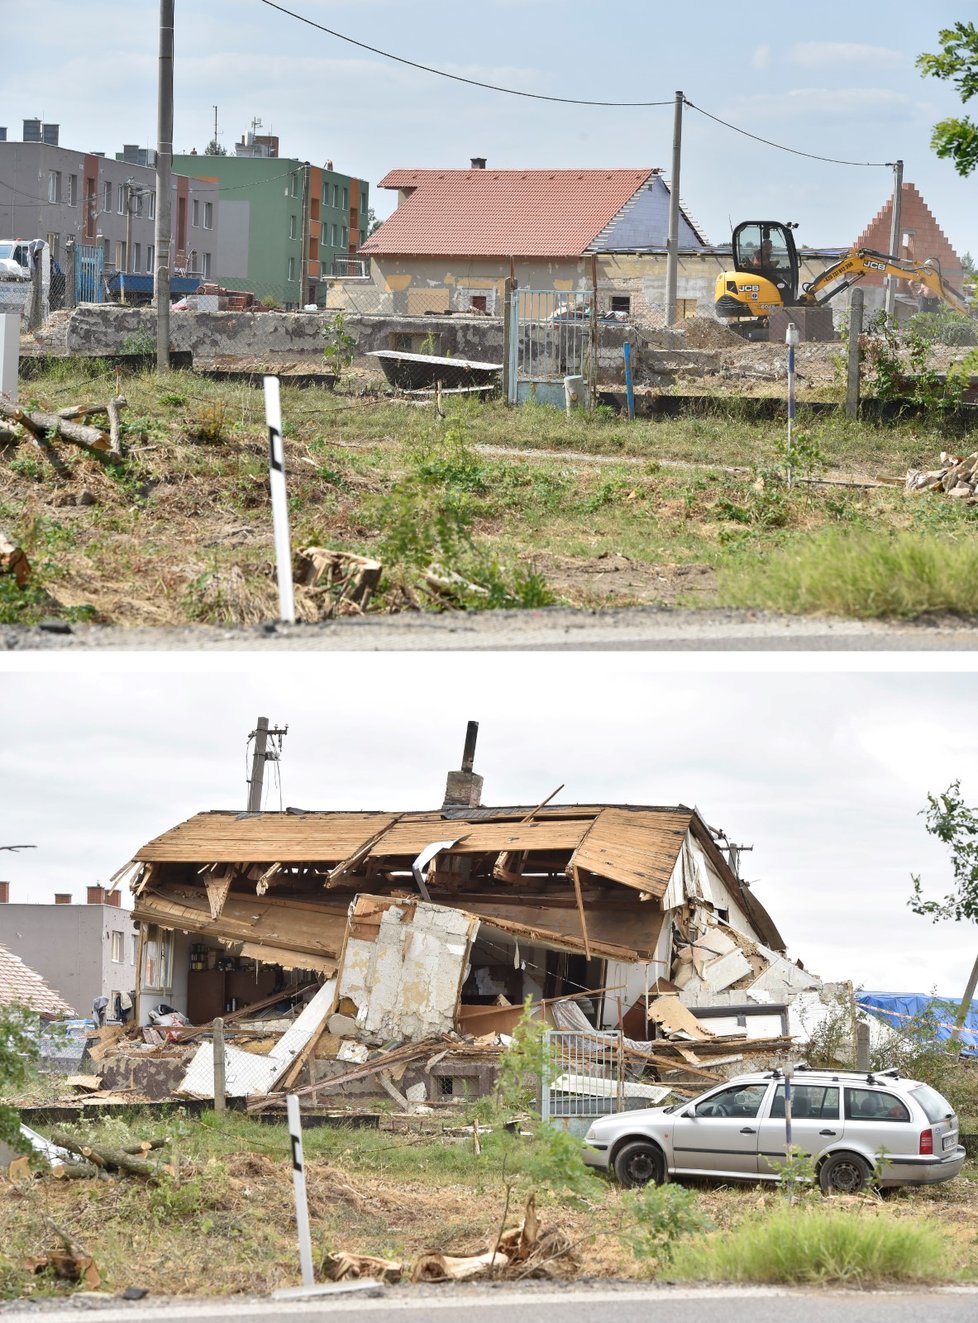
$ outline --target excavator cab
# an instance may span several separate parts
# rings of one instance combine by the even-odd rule
[[[764,326],[771,311],[798,303],[799,263],[791,225],[768,221],[747,221],[738,225],[733,232],[732,243],[734,270],[720,273],[716,280],[715,307],[718,316],[737,325],[743,322]]]

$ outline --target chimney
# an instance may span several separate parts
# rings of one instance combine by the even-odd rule
[[[70,905],[72,902],[72,897],[71,893],[55,893],[54,902],[57,905]]]
[[[43,123],[42,128],[42,140],[46,145],[59,146],[59,125]]]
[[[7,142],[7,128],[4,126],[0,126],[0,142]]]
[[[23,143],[38,143],[42,141],[42,125],[40,119],[23,119]]]
[[[5,904],[9,903],[9,891],[10,885],[9,881],[0,881],[0,904]]]
[[[95,885],[87,887],[87,904],[92,905],[105,903],[106,894],[104,886],[99,885]]]
[[[478,721],[468,721],[461,770],[448,772],[443,809],[480,807],[483,782],[483,778],[472,771],[478,732]]]
[[[116,908],[121,908],[121,894],[120,889],[116,888],[107,892],[105,896],[105,903]]]
[[[472,170],[484,170],[486,167],[486,162],[487,158],[475,157],[469,159]]]

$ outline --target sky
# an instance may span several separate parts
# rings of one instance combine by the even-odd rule
[[[194,657],[190,654],[0,657],[0,845],[27,844],[37,849],[0,853],[0,878],[10,881],[12,902],[49,902],[62,890],[83,904],[87,885],[106,882],[142,845],[200,810],[245,808],[246,741],[260,715],[287,727],[278,787],[269,781],[265,808],[428,810],[441,805],[447,771],[459,768],[467,720],[480,721],[475,769],[485,777],[484,804],[533,806],[563,784],[558,803],[687,804],[736,842],[753,846],[741,870],[783,934],[791,955],[826,979],[849,979],[865,989],[961,995],[978,949],[975,926],[931,923],[908,909],[912,873],[921,873],[928,895],[941,896],[952,884],[947,850],[927,834],[921,812],[928,797],[960,778],[967,802],[978,803],[978,689],[972,672],[882,670],[878,653],[850,661],[848,670],[775,669],[745,655],[727,662],[685,655],[681,663],[611,654],[451,654]]]
[[[978,254],[976,179],[963,180],[928,147],[932,124],[962,110],[955,88],[916,71],[916,56],[939,49],[938,31],[978,12],[968,0],[890,3],[741,6],[703,0],[691,12],[669,0],[623,0],[609,9],[579,0],[292,0],[282,7],[372,47],[466,78],[550,97],[667,104],[627,108],[570,106],[485,90],[423,72],[344,42],[257,0],[175,0],[175,150],[203,149],[213,136],[216,105],[220,140],[230,151],[256,118],[281,140],[281,153],[375,182],[394,167],[466,168],[474,155],[499,168],[671,167],[674,96],[681,89],[697,109],[684,110],[681,197],[711,243],[727,242],[732,224],[745,219],[796,220],[800,244],[843,247],[853,242],[891,196],[893,171],[812,160],[753,141],[750,133],[802,153],[854,162],[905,162],[905,179],[916,184],[958,253]],[[17,56],[0,63],[0,122],[18,139],[24,117],[61,124],[61,145],[115,153],[126,142],[155,147],[159,7],[155,0],[38,0],[5,8],[5,47]],[[393,209],[394,194],[376,189],[371,198],[378,217]],[[715,123],[701,111],[736,126],[742,133]]]

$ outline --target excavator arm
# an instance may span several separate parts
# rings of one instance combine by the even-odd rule
[[[800,305],[822,305],[869,274],[886,275],[922,286],[929,296],[943,301],[956,310],[966,315],[971,313],[967,299],[963,293],[945,281],[938,267],[930,263],[897,258],[868,249],[854,249],[838,262],[829,267],[803,288],[799,300]]]

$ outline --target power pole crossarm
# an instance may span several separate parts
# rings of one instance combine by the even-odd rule
[[[281,740],[287,733],[288,726],[271,728],[267,717],[259,717],[256,726],[249,739],[254,739],[254,744],[247,808],[248,812],[261,812],[265,765],[267,761],[277,761],[279,756],[278,750],[268,748],[269,738]]]

